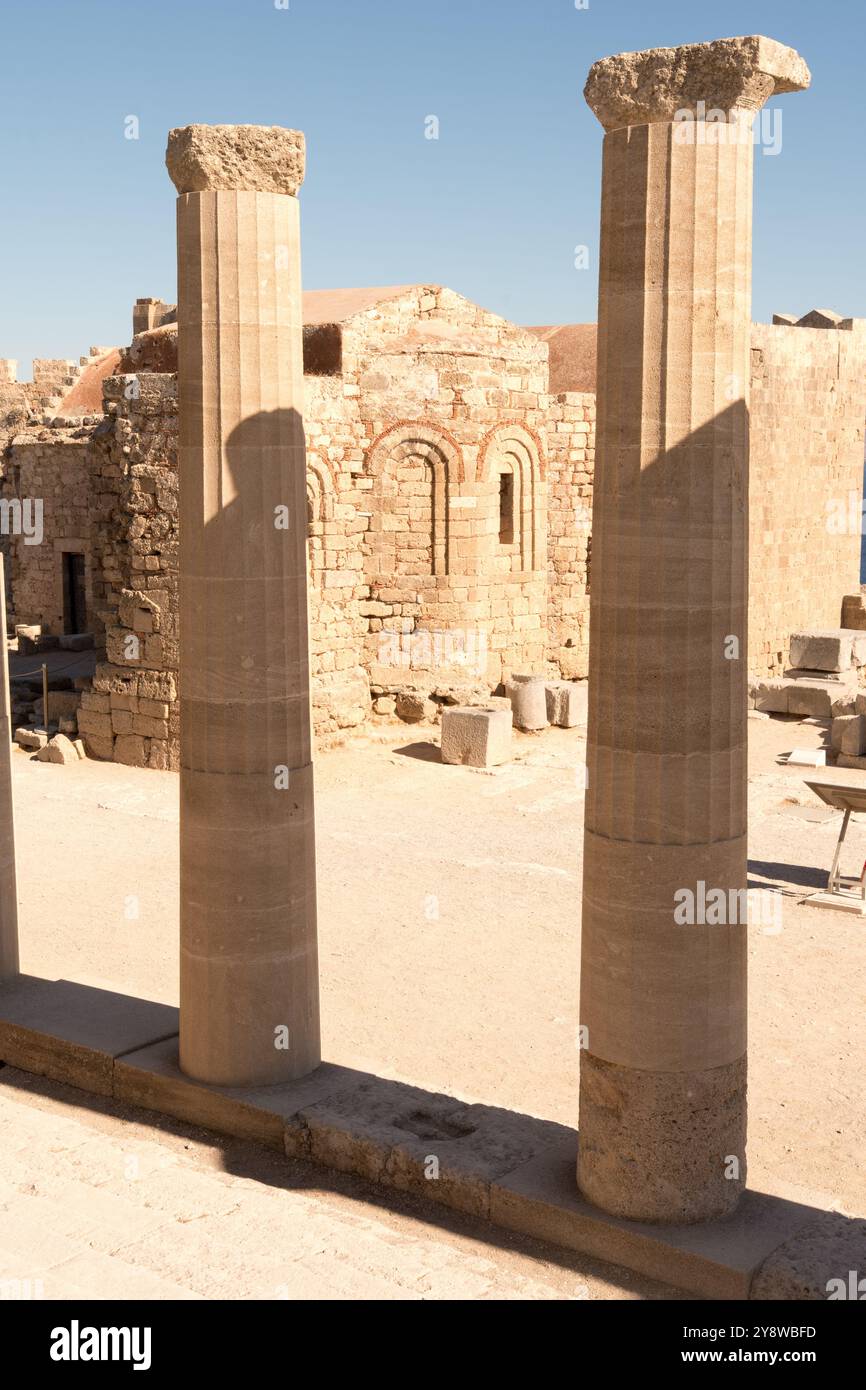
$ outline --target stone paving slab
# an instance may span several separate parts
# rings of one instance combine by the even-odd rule
[[[0,985],[0,1061],[104,1095],[112,1095],[114,1059],[118,1056],[169,1036],[178,1030],[178,1014],[176,1008],[68,980],[50,980],[26,975]]]
[[[114,1095],[116,1099],[224,1133],[283,1149],[285,1128],[294,1122],[302,1109],[346,1088],[354,1079],[365,1075],[344,1067],[324,1063],[308,1076],[284,1085],[248,1088],[220,1087],[198,1082],[184,1075],[178,1067],[178,1037],[174,1036],[149,1047],[125,1054],[116,1061],[114,1069]]]
[[[495,1107],[461,1102],[455,1098],[381,1078],[372,1078],[301,1112],[299,1125],[286,1128],[286,1149],[290,1157],[306,1157],[319,1164],[419,1195],[472,1215],[490,1217],[490,1189],[495,1180],[570,1134],[565,1126]]]
[[[815,1208],[780,1197],[746,1189],[733,1215],[712,1222],[684,1225],[639,1223],[607,1215],[583,1199],[576,1186],[577,1132],[568,1142],[548,1150],[493,1184],[491,1191],[491,1219],[498,1225],[592,1255],[666,1281],[710,1299],[748,1299],[753,1278],[769,1255],[816,1216]]]

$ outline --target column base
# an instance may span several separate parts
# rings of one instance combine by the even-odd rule
[[[746,1181],[746,1057],[724,1066],[699,1072],[660,1073],[635,1069],[604,1061],[585,1051],[581,1054],[580,1139],[577,1173],[579,1190],[589,1201],[610,1214],[634,1220],[653,1222],[694,1223],[720,1217],[734,1210]]]

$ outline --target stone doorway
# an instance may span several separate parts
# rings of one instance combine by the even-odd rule
[[[63,605],[63,634],[74,634],[86,631],[86,602],[85,557],[83,553],[64,551],[61,556],[62,570]]]

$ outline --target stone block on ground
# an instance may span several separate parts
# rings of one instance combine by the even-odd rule
[[[66,735],[59,733],[38,750],[37,757],[38,761],[68,765],[79,762],[79,756],[74,745]]]
[[[434,719],[438,711],[438,705],[418,692],[410,691],[402,691],[397,694],[395,704],[397,716],[405,722],[415,723]]]
[[[544,677],[531,675],[513,675],[505,682],[505,693],[511,703],[514,725],[523,731],[536,731],[548,727],[546,684]]]
[[[862,714],[856,714],[834,717],[831,726],[831,751],[857,756],[862,755],[866,749],[866,719]]]
[[[814,767],[821,767],[826,766],[826,754],[825,750],[794,748],[787,756],[786,762],[791,765]]]
[[[480,767],[498,766],[511,758],[512,715],[510,710],[492,708],[458,707],[443,708],[441,724],[441,756],[444,763]]]
[[[789,664],[793,668],[827,672],[836,672],[849,669],[852,663],[853,649],[853,633],[842,628],[834,630],[808,630],[790,634]]]
[[[588,683],[584,682],[579,683],[572,681],[557,680],[545,682],[548,723],[555,726],[568,728],[587,724]]]
[[[788,682],[787,698],[788,704],[788,713],[805,717],[826,718],[832,717],[832,706],[841,691],[831,682],[803,680]]]
[[[22,749],[37,751],[46,746],[48,742],[48,734],[44,729],[19,727],[15,731],[14,740]]]
[[[749,687],[749,699],[754,702],[754,709],[769,713],[788,713],[788,683],[780,678],[752,681]]]

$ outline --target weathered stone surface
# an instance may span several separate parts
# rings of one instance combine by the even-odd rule
[[[584,91],[585,99],[606,130],[650,123],[672,121],[679,110],[694,109],[701,100],[708,110],[759,109],[772,94],[807,89],[811,80],[808,67],[796,51],[764,36],[754,35],[722,39],[706,43],[623,53],[601,59],[592,66]]]
[[[53,690],[49,689],[48,696],[48,711],[50,722],[55,723],[62,718],[70,718],[76,715],[81,702],[81,693],[76,691]],[[42,698],[35,701],[34,716],[39,723],[44,723],[45,717]]]
[[[753,682],[750,686],[750,697],[753,701],[755,710],[771,713],[788,713],[788,686],[786,682],[779,678]]]
[[[59,733],[37,752],[38,761],[69,765],[79,762],[79,757],[74,745],[66,735]]]
[[[838,691],[830,683],[808,680],[788,682],[788,713],[798,715],[802,717],[831,718],[833,702],[838,696]]]
[[[48,742],[48,734],[45,730],[20,727],[14,733],[15,742],[21,747],[27,750],[41,750]]]
[[[750,1297],[755,1300],[797,1301],[818,1300],[863,1300],[866,1296],[866,1220],[832,1212],[825,1212],[769,1255],[754,1278]]]
[[[412,723],[433,720],[438,712],[438,706],[433,702],[419,693],[410,691],[402,691],[396,696],[395,707],[397,716],[406,722]]]
[[[843,629],[793,632],[790,639],[789,658],[791,668],[813,671],[839,672],[848,670],[852,664],[853,648],[853,634]]]
[[[496,766],[508,761],[511,755],[512,733],[512,715],[510,710],[454,706],[443,708],[441,722],[441,754],[443,762],[478,767]]]
[[[286,1145],[289,1156],[302,1156],[339,1171],[357,1173],[375,1182],[416,1194],[473,1215],[489,1217],[491,1183],[568,1134],[563,1126],[490,1106],[466,1104],[445,1095],[431,1093],[390,1080],[372,1078],[301,1112],[302,1131],[287,1126]]]
[[[849,630],[866,630],[866,596],[861,592],[843,596],[842,603],[842,628]]]
[[[305,141],[303,132],[284,128],[249,125],[193,125],[170,130],[165,162],[170,176],[180,194],[209,190],[270,192],[295,195],[303,182],[305,170]]]
[[[588,687],[586,682],[558,681],[546,681],[545,685],[548,722],[552,725],[567,728],[586,724]]]
[[[585,1196],[615,1215],[637,1220],[688,1223],[713,1219],[733,1210],[746,1183],[746,1058],[703,1072],[668,1073],[628,1068],[602,1061],[586,1050],[581,1052],[581,1106],[580,1187]],[[739,1169],[735,1174],[729,1160],[731,1154],[738,1159]]]
[[[832,751],[860,757],[866,750],[866,719],[862,714],[855,714],[833,717],[831,728],[831,747]]]
[[[510,700],[515,727],[525,731],[538,731],[548,726],[548,708],[545,682],[543,677],[528,675],[512,675],[505,685],[506,696]]]

